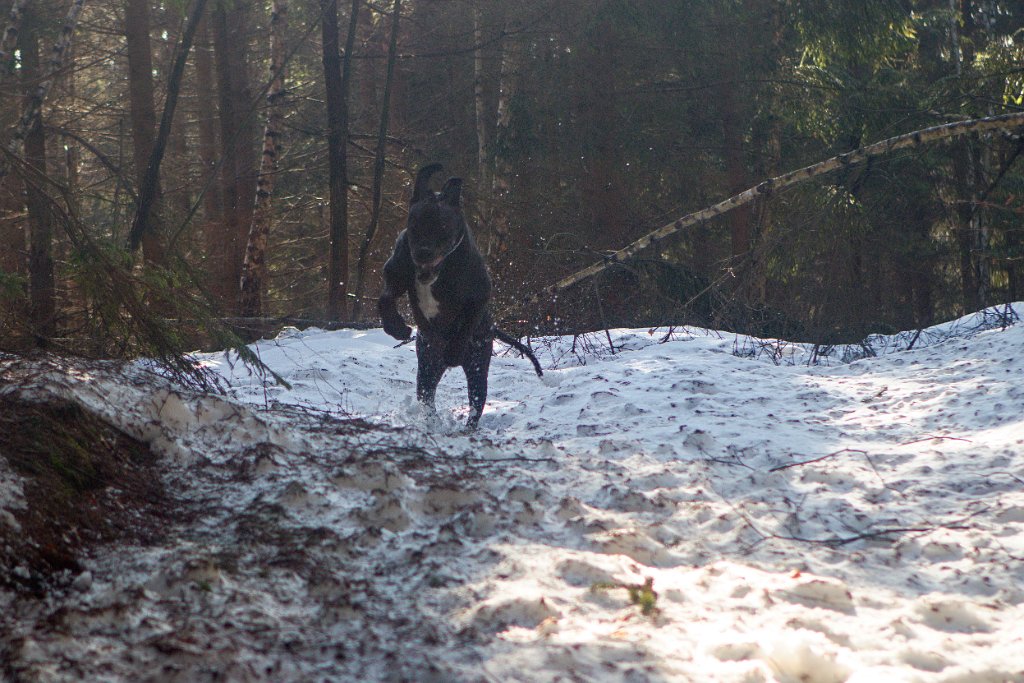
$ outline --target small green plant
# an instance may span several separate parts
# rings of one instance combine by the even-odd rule
[[[630,584],[607,582],[598,582],[591,586],[591,591],[608,590],[620,588],[625,589],[628,593],[631,604],[638,606],[643,616],[652,616],[658,614],[657,602],[658,594],[653,588],[653,578],[647,577],[643,584]]]

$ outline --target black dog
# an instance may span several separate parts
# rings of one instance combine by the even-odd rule
[[[494,336],[530,356],[538,375],[542,374],[539,364],[528,348],[494,328],[487,306],[492,284],[483,260],[460,209],[461,178],[449,178],[439,194],[428,189],[429,179],[443,167],[438,163],[421,168],[416,177],[406,229],[399,235],[393,254],[384,266],[384,287],[378,303],[384,331],[398,340],[409,340],[412,331],[398,312],[396,300],[407,293],[418,330],[416,341],[417,361],[417,399],[432,409],[437,386],[446,368],[461,366],[466,374],[470,407],[467,425],[470,429],[477,427],[487,396],[487,379]]]

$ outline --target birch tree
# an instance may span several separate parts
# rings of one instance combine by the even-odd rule
[[[265,290],[267,273],[266,256],[267,241],[270,229],[273,191],[280,153],[282,149],[282,138],[284,126],[283,101],[285,94],[285,65],[286,55],[284,40],[287,23],[288,4],[286,0],[273,0],[270,27],[270,67],[271,85],[267,95],[268,114],[264,133],[261,163],[257,182],[255,207],[247,241],[240,285],[241,295],[239,310],[242,316],[261,316],[263,311],[263,294]]]

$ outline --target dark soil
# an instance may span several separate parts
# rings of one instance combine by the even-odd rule
[[[154,466],[156,458],[147,445],[121,432],[72,402],[61,400],[35,402],[12,396],[0,396],[0,455],[24,480],[25,509],[11,510],[21,527],[20,532],[0,523],[0,587],[38,596],[54,585],[68,581],[81,572],[80,559],[98,545],[124,540],[145,544],[156,543],[169,525],[173,505]]]

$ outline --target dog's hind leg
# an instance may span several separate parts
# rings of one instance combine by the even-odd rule
[[[491,355],[492,340],[489,336],[485,338],[475,338],[471,340],[465,362],[462,366],[466,376],[470,409],[467,425],[467,429],[475,429],[478,425],[486,401],[488,388],[488,374]]]
[[[417,399],[433,413],[436,390],[442,376],[446,369],[443,356],[443,351],[424,341],[422,336],[417,335],[416,346],[418,363],[417,374]]]

